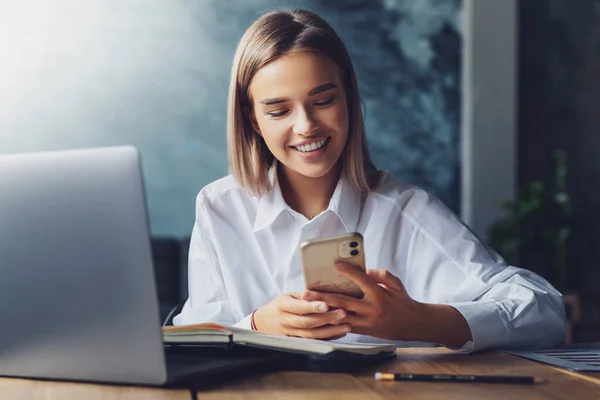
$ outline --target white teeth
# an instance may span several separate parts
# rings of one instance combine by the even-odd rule
[[[309,152],[317,150],[320,148],[327,142],[328,138],[327,138],[305,145],[295,146],[296,149],[302,152]]]

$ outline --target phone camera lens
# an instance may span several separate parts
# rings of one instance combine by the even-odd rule
[[[359,254],[359,251],[357,250],[353,250],[349,253],[353,256],[355,256]]]
[[[356,248],[358,246],[358,242],[354,241],[353,240],[350,244],[351,249],[352,248]]]

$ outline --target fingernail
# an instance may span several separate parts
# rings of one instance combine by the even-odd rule
[[[337,310],[336,313],[337,317],[341,319],[345,317],[346,316],[346,312],[343,310]]]
[[[343,331],[346,333],[349,333],[351,329],[350,326],[346,325],[343,327]]]
[[[323,312],[327,311],[327,305],[323,303],[318,305],[317,309],[319,312]]]

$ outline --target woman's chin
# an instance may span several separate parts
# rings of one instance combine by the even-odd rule
[[[290,168],[295,174],[300,175],[306,178],[315,179],[320,179],[325,177],[333,171],[335,163],[328,163],[324,164],[318,163],[320,164],[306,165],[296,165],[292,168]]]

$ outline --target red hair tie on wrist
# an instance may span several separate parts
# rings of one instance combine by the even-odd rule
[[[251,329],[253,330],[257,330],[254,317],[257,310],[256,308],[252,313],[251,316]]]

